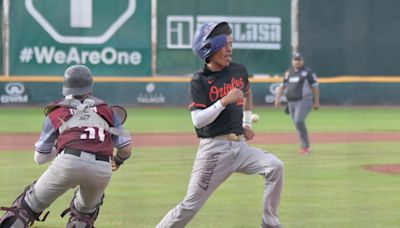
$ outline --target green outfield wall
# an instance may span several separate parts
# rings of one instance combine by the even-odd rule
[[[19,0],[10,2],[9,29],[9,74],[5,74],[4,55],[0,54],[0,106],[11,105],[43,105],[61,96],[62,74],[67,67],[74,64],[85,64],[91,68],[95,77],[95,94],[111,102],[128,105],[161,106],[188,105],[188,84],[191,76],[203,64],[192,54],[191,45],[194,31],[199,24],[207,22],[228,21],[233,28],[234,49],[233,60],[247,66],[253,82],[255,105],[269,105],[280,80],[275,78],[282,75],[289,66],[293,49],[291,42],[293,12],[291,0],[221,0],[217,1],[207,0],[119,0],[117,5],[113,0]],[[398,65],[400,32],[396,29],[400,17],[397,11],[400,1],[392,0],[373,1],[355,0],[316,1],[300,0],[299,5],[299,48],[305,57],[306,64],[316,72],[321,82],[321,103],[332,105],[398,105],[400,101],[400,71]],[[0,46],[1,54],[6,49]],[[2,17],[1,29],[5,25]]]
[[[400,33],[399,26],[400,16],[399,11],[400,5],[400,1],[396,0],[381,0],[377,1],[369,0],[336,0],[332,1],[299,0],[300,8],[299,19],[300,29],[300,48],[304,55],[307,63],[311,65],[314,70],[325,77],[333,77],[339,75],[361,75],[368,76],[379,75],[396,76],[400,75],[400,69],[398,61],[400,57]]]
[[[0,71],[2,75],[3,72],[3,45],[0,45]],[[3,31],[3,20],[1,17],[0,22],[1,22],[0,25],[0,31]],[[3,35],[1,35],[0,38],[0,44],[3,44]],[[0,2],[1,6],[3,6],[3,4],[2,0],[0,0]],[[1,9],[2,7],[0,7]]]
[[[103,0],[65,0],[61,1],[43,0],[11,1],[10,18],[10,75],[59,75],[61,70],[72,64],[84,64],[89,66],[96,75],[113,75],[134,77],[140,75],[151,75],[151,0],[119,0],[117,5],[115,1]]]
[[[104,0],[21,0],[10,1],[9,22],[10,42],[9,75],[58,75],[61,70],[72,64],[84,64],[90,67],[97,76],[124,76],[128,77],[162,75],[191,75],[201,64],[192,53],[191,46],[194,32],[198,25],[207,22],[227,21],[232,25],[235,51],[234,60],[247,65],[250,74],[281,74],[291,56],[291,15],[290,0],[248,0],[245,4],[240,0],[176,0],[162,1],[140,0],[119,0],[117,5],[114,1]],[[152,21],[152,8],[156,13],[156,20]]]

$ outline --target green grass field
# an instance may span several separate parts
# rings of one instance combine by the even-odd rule
[[[399,176],[379,174],[365,171],[362,166],[368,164],[400,163],[400,138],[399,142],[381,143],[314,144],[313,153],[305,157],[300,157],[297,153],[298,145],[255,145],[274,153],[285,162],[285,181],[280,210],[280,218],[286,228],[330,228],[334,227],[353,228],[399,228],[400,199],[397,194],[400,187]],[[187,147],[152,147],[134,148],[134,158],[130,160],[115,174],[106,192],[106,197],[96,224],[100,228],[128,227],[141,228],[154,227],[162,217],[184,197],[196,151],[197,145]],[[240,228],[259,227],[260,222],[263,179],[258,176],[248,176],[240,174],[235,174],[222,185],[210,199],[188,227],[205,228]],[[310,115],[308,125],[311,132],[387,132],[400,131],[399,108],[388,108],[383,111],[379,108],[325,108]],[[29,184],[46,169],[46,165],[40,167],[34,164],[32,151],[4,152],[0,152],[0,206],[8,206],[25,186]],[[180,132],[193,133],[189,113],[185,108],[167,109],[140,109],[130,108],[127,126],[134,134],[162,132]],[[0,109],[0,132],[39,132],[43,118],[41,110],[34,108],[23,109],[15,108],[12,109]],[[293,132],[294,128],[289,118],[279,110],[261,108],[254,111],[260,114],[261,120],[254,128],[259,132]],[[67,218],[62,219],[58,216],[69,204],[73,191],[59,198],[49,209],[51,212],[46,222],[33,226],[46,228],[65,227]]]
[[[390,107],[361,107],[351,108],[323,107],[322,109],[311,113],[307,121],[310,132],[349,132],[398,131],[400,128],[400,122],[398,118],[400,112],[400,108]],[[149,108],[128,108],[128,118],[125,124],[129,131],[133,133],[193,133],[193,127],[191,122],[189,110],[186,108],[165,108],[161,109]],[[0,133],[25,132],[35,133],[40,131],[44,116],[42,108],[2,108],[0,111]],[[294,128],[288,115],[284,115],[282,110],[271,108],[256,108],[254,112],[260,114],[260,122],[254,126],[256,132],[293,132]]]

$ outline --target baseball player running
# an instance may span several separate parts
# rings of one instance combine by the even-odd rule
[[[292,66],[285,74],[282,85],[279,89],[276,97],[275,98],[275,106],[279,108],[281,97],[287,89],[288,110],[295,125],[301,144],[300,155],[306,155],[311,152],[307,128],[305,122],[306,118],[313,108],[316,110],[320,108],[319,94],[320,94],[318,79],[316,74],[309,68],[304,65],[304,60],[300,53],[297,53],[293,55]]]
[[[250,146],[245,142],[255,137],[251,127],[252,94],[246,69],[243,65],[232,63],[232,38],[230,26],[225,22],[219,23],[207,23],[199,27],[195,34],[192,46],[193,50],[198,57],[206,62],[204,68],[193,76],[190,87],[190,95],[193,102],[190,105],[192,119],[197,135],[200,139],[200,142],[186,196],[176,207],[169,211],[159,223],[156,228],[181,228],[186,226],[201,208],[214,191],[232,174],[236,172],[247,174],[259,174],[265,179],[263,205],[264,206],[261,227],[265,228],[276,227],[282,227],[277,214],[283,182],[283,163],[277,157],[272,154]]]
[[[63,94],[65,98],[52,103],[45,108],[46,117],[39,140],[35,144],[35,152],[34,159],[39,165],[55,159],[52,163],[36,182],[29,186],[25,190],[13,203],[12,207],[1,209],[7,211],[0,221],[0,228],[24,228],[32,225],[39,218],[40,214],[60,196],[71,188],[79,186],[69,207],[63,214],[70,213],[70,218],[66,228],[89,228],[93,227],[103,200],[105,189],[112,175],[112,169],[116,170],[131,154],[131,136],[124,131],[120,121],[122,117],[115,114],[105,102],[95,97],[91,96],[93,81],[90,70],[82,65],[76,65],[66,68],[63,87]],[[113,157],[113,147],[117,148],[117,155]]]

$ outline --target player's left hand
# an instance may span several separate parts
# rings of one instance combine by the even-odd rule
[[[320,103],[318,102],[314,102],[313,107],[314,110],[318,110],[320,107]]]
[[[244,136],[247,141],[250,140],[252,140],[254,138],[255,134],[251,128],[249,127],[244,127]]]
[[[120,166],[121,165],[117,165],[114,159],[112,159],[112,170],[113,172],[118,170]]]

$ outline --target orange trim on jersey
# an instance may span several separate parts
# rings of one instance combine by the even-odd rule
[[[190,104],[189,107],[190,108],[194,107],[192,106],[199,107],[206,108],[207,106],[203,104],[199,104],[194,102]]]

